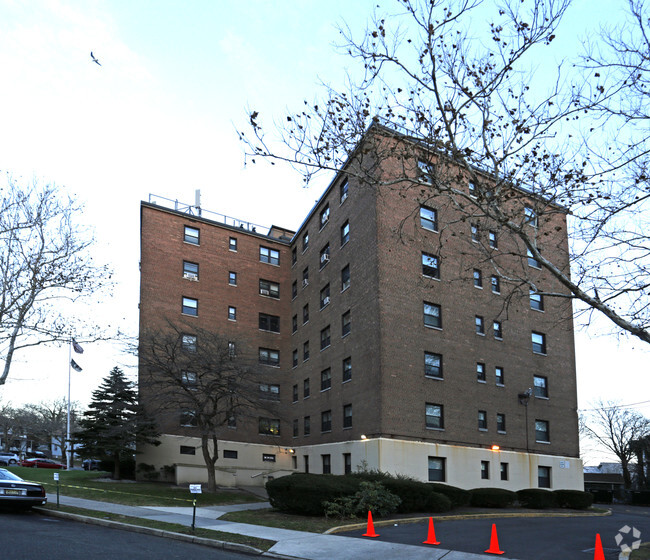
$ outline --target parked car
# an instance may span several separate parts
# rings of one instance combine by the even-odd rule
[[[20,462],[20,465],[26,467],[39,468],[62,469],[66,469],[66,466],[50,459],[44,458],[29,458],[31,459],[26,459]]]
[[[4,465],[8,466],[17,464],[20,460],[17,454],[10,452],[0,451],[0,465]]]
[[[45,505],[47,501],[45,489],[41,484],[24,481],[23,479],[3,468],[0,468],[0,506],[21,509],[27,509],[37,505]]]
[[[88,471],[97,470],[101,470],[101,461],[97,459],[85,459],[82,463],[82,467],[83,469]]]

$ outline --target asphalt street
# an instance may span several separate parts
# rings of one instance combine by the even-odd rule
[[[183,559],[204,560],[250,560],[251,556],[234,553],[190,543],[186,543],[158,537],[49,517],[34,512],[18,513],[0,511],[0,557],[13,560],[32,560],[40,558],[51,560],[113,560],[123,558],[131,560],[149,560],[156,558],[167,560]]]
[[[633,527],[640,531],[643,542],[650,541],[650,508],[641,508],[626,506],[614,506],[612,515],[603,517],[539,518],[517,518],[441,521],[434,524],[435,532],[440,548],[481,554],[489,547],[492,523],[496,524],[500,549],[504,551],[506,557],[522,560],[593,560],[596,533],[600,533],[606,560],[618,560],[621,550],[614,540],[624,526]],[[380,540],[411,545],[432,546],[421,544],[427,537],[428,523],[415,523],[376,528]],[[363,530],[338,534],[362,538]],[[621,535],[626,538],[620,543],[632,543],[631,533]]]

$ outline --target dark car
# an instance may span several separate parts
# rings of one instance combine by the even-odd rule
[[[41,484],[24,481],[23,479],[3,468],[0,468],[0,506],[17,509],[27,509],[33,506],[40,505],[45,505],[47,501],[45,489]]]
[[[31,459],[26,459],[20,462],[20,465],[24,467],[41,468],[62,469],[66,469],[66,466],[50,459],[44,458],[29,458]]]
[[[89,471],[96,470],[96,471],[101,470],[101,461],[97,459],[85,459],[82,463],[82,468],[85,470]]]

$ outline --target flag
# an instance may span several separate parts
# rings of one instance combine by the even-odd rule
[[[79,372],[83,371],[82,370],[82,368],[72,359],[70,362],[71,367],[76,371]]]
[[[72,338],[72,345],[75,352],[79,354],[83,354],[84,351],[82,347],[78,344],[74,338]]]

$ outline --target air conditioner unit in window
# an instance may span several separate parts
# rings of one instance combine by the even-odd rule
[[[330,257],[329,254],[323,254],[321,257],[321,263],[329,262],[330,261]]]
[[[305,287],[309,285],[309,283],[308,279],[304,279],[302,283],[302,286]]]
[[[193,281],[198,281],[198,277],[194,274],[190,273],[184,273],[183,276],[184,279],[187,279]]]
[[[323,299],[323,305],[328,305],[330,302],[330,298],[331,297],[327,296]]]
[[[260,294],[268,296],[270,295],[270,291],[267,289],[260,289]]]

